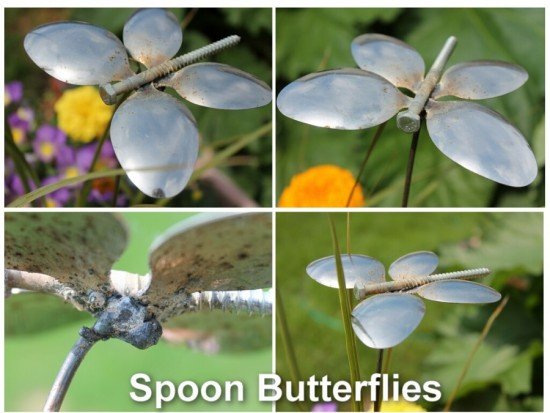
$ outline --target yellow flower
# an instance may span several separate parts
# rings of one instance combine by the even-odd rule
[[[320,165],[310,168],[302,173],[298,174],[293,177],[289,186],[285,188],[280,198],[279,203],[279,207],[345,207],[350,193],[356,180],[350,171],[334,165]],[[364,206],[365,202],[360,184],[355,189],[349,206],[354,207]]]
[[[91,86],[82,86],[65,91],[54,107],[58,117],[58,125],[73,141],[87,143],[103,135],[111,118],[113,112],[113,108],[103,103],[97,89]]]
[[[402,400],[397,401],[383,401],[381,405],[381,412],[425,412],[425,409],[419,405],[414,403]],[[373,407],[369,410],[373,412]]]

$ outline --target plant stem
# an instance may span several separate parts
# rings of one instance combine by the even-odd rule
[[[374,402],[374,409],[373,407],[374,412],[380,412],[382,401],[382,386],[383,380],[380,380],[380,385],[377,390],[376,398]],[[380,349],[378,352],[378,357],[376,374],[377,373],[381,375],[382,374],[382,370],[384,355],[384,349]]]
[[[279,332],[283,345],[287,363],[289,367],[292,382],[292,386],[295,387],[301,376],[294,349],[287,321],[286,315],[281,296],[278,289],[275,289],[276,299],[276,316],[279,326]],[[300,402],[298,404],[301,410],[305,410]]]
[[[422,128],[423,120],[422,116],[420,126],[417,131],[413,133],[409,155],[405,180],[402,202],[402,207],[407,207],[409,198],[412,176],[416,151],[418,143],[420,132]]]
[[[104,143],[109,133],[110,125],[110,121],[105,132],[100,139],[94,153],[93,159],[91,164],[88,170],[88,174],[89,173],[93,172],[98,160]],[[78,207],[83,207],[90,191],[91,185],[91,181],[89,181],[84,183],[77,196],[76,205]]]
[[[354,184],[346,202],[346,207],[349,207],[352,198],[355,190],[365,169],[368,160],[372,152],[387,123],[387,121],[379,125],[371,142],[362,163]]]
[[[346,288],[345,277],[340,252],[340,248],[333,220],[331,215],[329,215],[329,222],[331,230],[338,279],[340,304],[345,334],[346,346],[350,372],[350,377],[352,385],[360,380],[359,368],[356,348],[355,343],[355,339],[351,324],[350,297],[348,290]],[[354,411],[362,411],[362,402],[355,400],[356,395],[352,395],[354,400],[352,404]]]
[[[506,296],[497,307],[493,312],[487,321],[479,337],[474,346],[469,354],[465,364],[463,368],[455,386],[450,396],[445,405],[443,411],[448,412],[450,408],[467,373],[472,363],[475,354],[481,345],[491,328],[494,322],[503,310],[509,300],[509,296]]]
[[[116,177],[115,178],[115,184],[113,192],[112,205],[112,207],[116,207],[117,205],[118,194],[120,186],[121,177],[120,175]]]
[[[101,137],[95,150],[92,162],[89,168],[88,173],[93,173],[101,153],[101,150],[107,138],[110,134],[110,128],[112,121],[114,115],[119,106],[125,101],[129,94],[127,94],[118,101],[113,110],[113,114],[106,127],[105,131]],[[85,203],[91,188],[91,182],[85,182],[77,195],[76,206],[81,208]]]
[[[87,353],[98,340],[81,336],[77,341],[67,356],[61,368],[58,373],[50,392],[44,407],[44,411],[59,411],[68,389],[77,370]]]
[[[388,374],[389,366],[391,358],[392,352],[393,352],[393,348],[388,348],[387,350],[386,357],[382,373],[384,374]]]

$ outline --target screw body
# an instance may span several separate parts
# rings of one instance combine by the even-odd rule
[[[225,49],[236,45],[240,41],[240,37],[236,35],[232,35],[198,49],[162,63],[156,66],[114,84],[110,84],[100,85],[99,89],[102,100],[108,105],[112,105],[116,103],[118,95],[134,90],[161,77],[187,66]]]
[[[490,274],[490,270],[486,268],[479,268],[475,269],[429,275],[421,277],[408,278],[394,281],[365,285],[356,284],[354,288],[355,297],[360,300],[365,298],[368,295],[392,292],[410,289],[434,282],[446,280],[469,280],[479,278]]]
[[[457,38],[451,35],[447,40],[441,51],[434,62],[430,70],[421,84],[419,89],[416,95],[409,105],[408,109],[397,114],[397,124],[400,129],[408,133],[413,133],[419,130],[420,126],[420,115],[429,97],[432,93],[436,85],[441,78],[445,66],[457,42]]]
[[[236,312],[241,311],[249,312],[250,314],[267,315],[272,314],[272,289],[264,292],[261,288],[256,290],[230,291],[208,291],[192,293],[192,303],[198,311],[206,309],[220,309],[224,311]]]

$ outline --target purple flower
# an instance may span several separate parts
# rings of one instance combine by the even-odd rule
[[[71,193],[70,189],[66,187],[63,187],[45,196],[45,207],[61,207],[65,205],[69,201],[71,197]],[[61,179],[56,176],[52,176],[54,177],[49,177],[43,180],[42,183],[43,186],[56,183]]]
[[[56,165],[62,169],[69,166],[76,164],[76,152],[73,148],[69,146],[64,145],[59,147],[56,156]]]
[[[34,113],[31,108],[25,107],[21,107],[15,112],[8,115],[7,122],[10,127],[14,141],[17,145],[23,143],[26,139],[26,134],[33,128],[34,118]]]
[[[37,128],[35,139],[33,143],[34,151],[38,157],[40,159],[44,162],[51,162],[56,156],[61,147],[65,146],[66,136],[61,130],[51,125],[45,124]]]
[[[5,84],[5,107],[11,103],[17,103],[22,99],[23,95],[23,83],[20,81],[13,81]]]
[[[334,412],[338,411],[337,406],[337,404],[333,402],[325,402],[323,403],[315,403],[312,408],[312,412]]]
[[[27,193],[20,177],[15,173],[5,176],[5,202],[9,203],[21,196]],[[31,191],[37,188],[36,187],[33,181],[29,179],[28,183]]]

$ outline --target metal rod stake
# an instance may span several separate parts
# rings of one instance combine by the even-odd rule
[[[81,330],[81,336],[77,341],[67,356],[61,368],[58,373],[50,392],[47,400],[44,406],[44,411],[48,412],[53,411],[59,411],[68,389],[77,370],[85,356],[92,347],[100,338],[83,334],[82,331],[91,331],[88,329]]]
[[[421,84],[416,95],[409,105],[408,109],[397,114],[397,124],[400,129],[408,133],[416,132],[420,127],[420,114],[424,107],[428,99],[442,75],[443,70],[457,42],[457,38],[451,35],[447,40],[432,66],[430,70]]]

